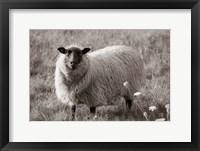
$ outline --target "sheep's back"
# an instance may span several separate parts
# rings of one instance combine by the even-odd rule
[[[92,96],[93,97],[91,98],[96,99],[94,106],[99,105],[114,104],[114,103],[118,97],[125,95],[126,91],[126,90],[123,85],[124,82],[127,81],[129,82],[129,87],[132,93],[133,93],[140,90],[141,84],[143,80],[143,63],[140,56],[138,52],[135,51],[131,48],[124,46],[110,46],[112,47],[108,47],[89,53],[88,56],[90,59],[90,69],[89,71],[92,76],[91,79],[91,85],[92,86],[88,87],[88,92],[90,92]]]

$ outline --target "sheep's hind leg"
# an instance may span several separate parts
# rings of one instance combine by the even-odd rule
[[[73,105],[71,108],[72,114],[72,122],[75,118],[76,106],[77,105]]]
[[[130,98],[126,97],[124,97],[125,99],[126,104],[126,108],[130,111],[132,106],[132,100]]]
[[[130,100],[126,100],[126,107],[127,105],[128,110],[131,110],[132,104],[132,100],[128,99]]]
[[[94,121],[97,117],[96,112],[96,107],[90,107],[90,111],[93,115],[93,116]]]

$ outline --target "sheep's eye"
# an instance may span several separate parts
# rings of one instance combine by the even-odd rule
[[[67,51],[69,55],[70,54],[73,52],[70,50]]]

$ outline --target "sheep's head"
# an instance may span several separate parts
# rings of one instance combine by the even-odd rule
[[[72,46],[73,47],[63,48],[65,47],[60,47],[58,48],[59,52],[65,55],[66,60],[66,64],[69,68],[73,70],[76,69],[76,68],[80,63],[83,57],[83,55],[87,53],[90,49],[91,48],[86,48],[82,49],[78,47]]]

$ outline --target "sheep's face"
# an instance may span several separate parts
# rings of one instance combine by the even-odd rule
[[[91,49],[89,48],[85,48],[81,50],[80,48],[76,47],[72,47],[65,49],[64,47],[60,47],[59,49],[58,47],[59,52],[65,55],[65,61],[67,66],[72,70],[76,69],[77,67],[80,63],[84,54],[85,54]]]

